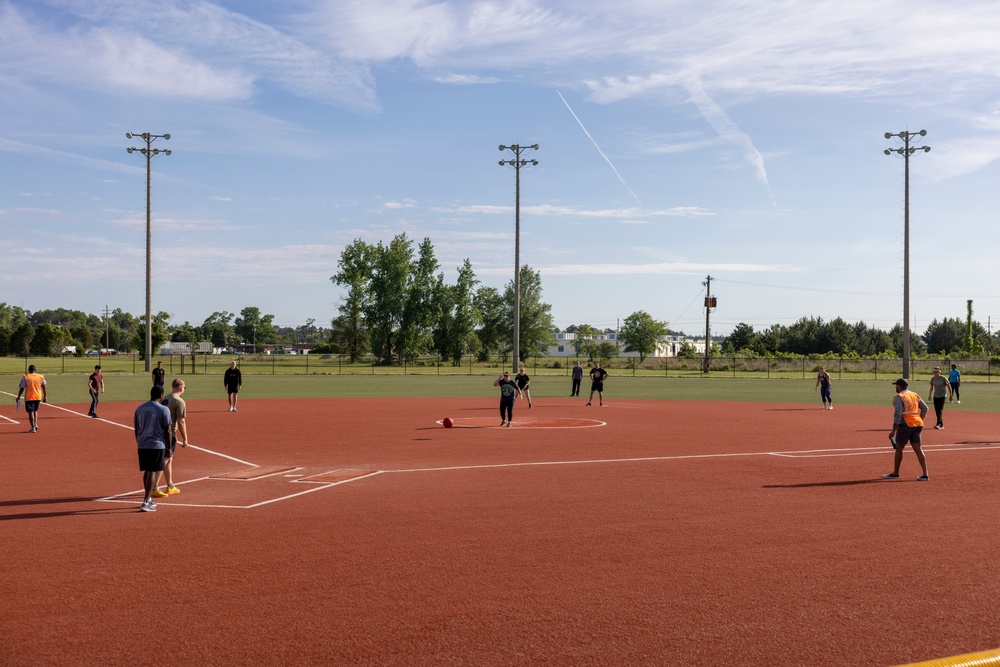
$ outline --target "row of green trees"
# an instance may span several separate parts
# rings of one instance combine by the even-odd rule
[[[789,326],[775,324],[762,331],[755,331],[751,324],[739,323],[722,344],[723,354],[746,356],[770,356],[786,354],[803,355],[819,355],[831,353],[838,356],[877,357],[897,358],[903,354],[903,328],[899,323],[888,332],[869,326],[862,321],[851,325],[839,317],[827,322],[820,318],[803,318]],[[958,318],[946,318],[932,321],[922,335],[910,331],[910,349],[913,356],[946,355],[970,358],[992,353],[1000,341],[997,336],[993,336],[979,323],[971,319],[971,314],[964,322]]]
[[[29,312],[17,306],[0,303],[0,355],[47,355],[58,354],[67,347],[75,347],[79,353],[95,348],[142,352],[144,348],[145,318],[117,309],[98,315],[62,308]],[[227,348],[236,344],[307,343],[325,342],[329,337],[329,329],[317,326],[312,318],[300,327],[278,327],[273,324],[274,315],[262,314],[258,307],[247,306],[238,314],[222,311],[213,313],[200,325],[193,325],[188,322],[178,325],[170,325],[171,314],[164,312],[156,313],[152,319],[152,340],[154,352],[166,341],[196,343],[210,340],[214,347]]]

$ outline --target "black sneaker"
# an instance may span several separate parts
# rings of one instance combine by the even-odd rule
[[[889,473],[883,475],[884,480],[885,479],[896,479],[900,477],[901,476],[897,473]]]
[[[929,481],[929,479],[928,475],[922,475],[917,478],[918,481]]]

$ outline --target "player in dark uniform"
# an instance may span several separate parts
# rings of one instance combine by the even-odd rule
[[[240,388],[242,384],[242,379],[241,372],[237,366],[236,361],[232,361],[229,368],[225,371],[224,378],[224,383],[227,389],[229,401],[229,412],[238,412],[237,408],[238,394]]]
[[[515,377],[515,381],[522,394],[528,401],[529,408],[532,408],[529,384],[530,386],[530,377],[525,372],[525,370],[522,366]]]
[[[595,366],[590,373],[590,377],[592,381],[591,391],[588,400],[587,406],[591,406],[594,393],[597,392],[599,396],[600,405],[603,406],[603,395],[604,381],[609,374],[602,368],[599,362],[595,362]]]
[[[165,368],[164,370],[161,361],[157,363],[157,367],[152,370],[152,375],[153,385],[163,387],[165,386]]]
[[[497,378],[494,382],[494,386],[500,387],[501,395],[500,402],[501,426],[511,427],[513,409],[515,398],[521,395],[521,391],[515,381],[511,380],[509,372],[504,372],[502,376]]]

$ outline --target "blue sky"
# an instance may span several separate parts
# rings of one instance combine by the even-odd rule
[[[883,133],[925,129],[931,151],[911,158],[911,314],[914,331],[922,332],[933,318],[965,316],[966,300],[973,298],[976,318],[996,331],[1000,310],[996,265],[1000,132],[1000,10],[994,2],[860,1],[537,1],[313,0],[217,2],[165,0],[0,0],[0,300],[34,311],[62,306],[99,314],[106,306],[144,313],[145,160],[126,153],[126,132],[170,133],[172,155],[153,159],[153,309],[198,324],[214,311],[257,306],[283,326],[330,323],[342,294],[331,282],[342,247],[358,238],[374,244],[404,232],[417,243],[429,236],[448,283],[468,257],[482,284],[502,288],[513,276],[515,171],[498,165],[500,144],[539,144],[538,165],[521,171],[521,262],[541,272],[543,292],[559,328],[581,323],[608,328],[640,308],[688,333],[704,332],[704,277],[713,276],[713,334],[726,334],[740,321],[760,329],[810,316],[861,321],[887,329],[902,320],[903,162]]]

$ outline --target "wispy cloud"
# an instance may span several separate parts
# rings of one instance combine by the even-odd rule
[[[749,273],[763,273],[767,272],[782,273],[801,271],[801,267],[790,265],[742,264],[674,262],[670,263],[621,264],[577,264],[541,265],[534,268],[545,275],[606,275],[673,275],[700,274],[706,272]],[[486,275],[502,275],[509,272],[510,268],[501,267],[484,269],[476,272]]]
[[[569,207],[549,205],[536,205],[534,206],[521,206],[522,214],[545,216],[570,216],[586,218],[625,219],[633,220],[642,217],[706,217],[716,215],[712,211],[697,207],[678,207],[669,209],[653,210],[646,210],[634,208],[618,209],[606,209],[588,210]],[[481,205],[458,207],[455,211],[476,214],[513,214],[515,207],[507,206]]]

